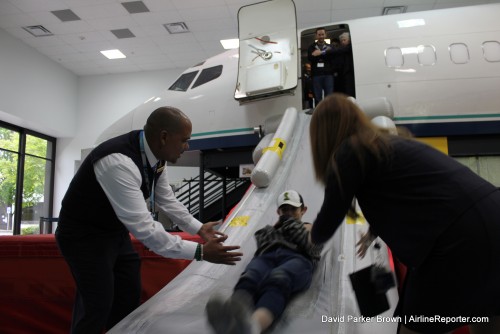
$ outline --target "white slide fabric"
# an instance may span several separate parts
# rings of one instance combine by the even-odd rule
[[[236,266],[228,266],[194,261],[182,272],[160,291],[128,316],[107,333],[114,334],[148,334],[167,333],[178,334],[213,333],[205,314],[205,307],[208,300],[213,294],[229,297],[241,273],[252,257],[256,249],[253,233],[267,224],[273,224],[277,219],[276,196],[287,189],[295,189],[302,195],[308,210],[303,220],[313,222],[322,203],[324,189],[315,179],[312,164],[309,137],[309,124],[311,116],[299,112],[285,150],[274,174],[266,188],[259,188],[252,185],[242,199],[221,226],[221,230],[230,236],[224,244],[233,245],[240,245],[244,256]],[[271,332],[282,334],[323,334],[327,333],[344,334],[384,334],[396,332],[397,324],[392,322],[392,315],[398,299],[396,288],[390,289],[387,294],[391,308],[377,317],[365,319],[360,315],[348,275],[373,263],[375,254],[372,248],[363,260],[357,259],[355,245],[361,233],[367,230],[367,224],[344,222],[324,248],[322,258],[314,275],[311,287],[293,299]],[[382,243],[383,260],[388,264],[387,249]]]
[[[282,118],[282,120],[271,141],[267,147],[263,149],[263,154],[259,161],[253,170],[251,176],[252,185],[253,184],[258,187],[267,187],[270,183],[283,157],[288,142],[292,137],[294,133],[297,116],[297,110],[291,107],[286,110]]]

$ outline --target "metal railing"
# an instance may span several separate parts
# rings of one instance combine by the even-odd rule
[[[203,182],[204,197],[203,209],[224,198],[224,196],[229,194],[236,189],[241,186],[248,183],[248,178],[230,178],[232,179],[223,178],[209,171],[205,171],[204,173]],[[186,206],[192,215],[196,216],[200,211],[200,177],[198,176],[192,178],[183,180],[183,185],[175,190],[177,199]]]

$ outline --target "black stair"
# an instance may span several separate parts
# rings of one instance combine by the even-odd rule
[[[221,177],[216,173],[206,170],[203,179],[204,186],[203,187],[204,193],[203,216],[200,220],[200,176],[184,181],[184,185],[176,190],[176,196],[188,209],[192,215],[201,221],[205,222],[223,219],[232,207],[237,204],[247,190],[251,183],[248,178],[231,178]]]

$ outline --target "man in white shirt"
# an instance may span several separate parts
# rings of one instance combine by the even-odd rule
[[[175,163],[182,153],[189,148],[188,141],[191,135],[192,126],[188,117],[179,110],[171,107],[162,107],[155,110],[148,119],[143,131],[137,130],[111,139],[97,146],[84,161],[73,179],[63,200],[56,235],[58,245],[73,274],[77,288],[77,294],[74,307],[71,333],[100,334],[105,329],[111,328],[139,305],[141,288],[140,275],[140,259],[132,245],[129,233],[157,254],[171,258],[205,260],[210,262],[231,265],[240,260],[242,253],[234,251],[240,247],[222,245],[228,236],[214,230],[216,222],[201,223],[177,200],[168,182],[165,161]],[[192,234],[198,234],[206,241],[204,245],[182,239],[166,232],[162,225],[153,219],[160,210],[183,230]]]

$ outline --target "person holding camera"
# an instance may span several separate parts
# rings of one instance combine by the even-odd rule
[[[371,236],[366,236],[366,241],[377,235],[388,245],[395,257],[409,269],[395,315],[407,320],[401,324],[399,333],[445,333],[468,324],[472,333],[500,333],[500,190],[458,162],[435,149],[414,139],[392,135],[373,124],[355,103],[344,94],[334,93],[318,104],[310,122],[311,147],[316,178],[325,185],[324,202],[313,224],[311,235],[314,243],[325,243],[340,226],[355,197],[370,226]],[[476,323],[474,317],[487,317],[488,322]],[[419,321],[422,319],[438,319],[435,321]]]

